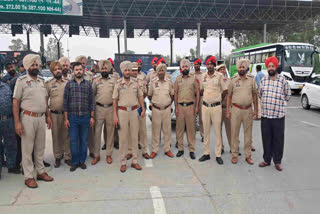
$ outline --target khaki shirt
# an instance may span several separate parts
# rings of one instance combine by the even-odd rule
[[[178,103],[184,103],[195,102],[196,100],[196,93],[198,89],[199,91],[199,82],[193,74],[189,74],[187,78],[183,78],[181,73],[176,79],[176,80],[174,83],[174,90],[178,95]]]
[[[137,77],[139,84],[139,86],[142,86],[142,88],[144,96],[146,96],[148,92],[147,91],[147,81],[146,76],[143,72],[139,72]]]
[[[221,102],[222,97],[221,96],[222,92],[228,89],[227,86],[227,85],[224,80],[224,76],[221,74],[217,72],[213,72],[215,73],[211,76],[207,73],[203,74],[203,80],[201,86],[201,90],[205,90],[203,92],[203,101],[207,103],[208,104],[216,103],[217,102]]]
[[[83,78],[91,83],[92,83],[93,79],[93,74],[89,71],[84,71],[84,75]],[[72,75],[70,80],[74,78],[74,73],[70,74]]]
[[[142,87],[138,85],[138,81],[133,78],[130,78],[130,80],[129,84],[127,84],[124,78],[122,78],[118,80],[116,85],[114,89],[112,99],[117,100],[118,100],[118,106],[129,107],[131,107],[139,104],[138,98],[143,96],[143,94]]]
[[[117,81],[113,76],[110,76],[106,78],[103,78],[101,75],[93,80],[93,86],[92,84],[93,90],[93,94],[95,97],[95,101],[101,104],[105,105],[112,104],[113,101],[112,98],[113,93],[115,85],[116,85]]]
[[[30,75],[28,74],[18,78],[15,86],[13,98],[14,98],[20,101],[20,106],[22,110],[25,110],[30,111],[36,113],[45,113],[46,111],[46,98],[48,95],[47,91],[44,84],[44,79],[38,75],[36,80],[32,79]]]
[[[149,89],[148,96],[152,96],[152,98],[151,102],[157,106],[161,108],[165,107],[171,104],[172,100],[171,96],[175,95],[174,94],[174,91],[172,82],[170,79],[166,78],[165,77],[164,81],[160,81],[158,77],[156,79],[150,83],[150,87]]]
[[[113,73],[114,78],[117,80],[121,78],[119,74],[115,71]]]
[[[146,80],[147,78],[147,83],[149,83],[149,82],[154,80],[154,79],[158,77],[158,73],[157,72],[153,70],[154,71],[150,71],[147,75]],[[170,74],[166,72],[165,77],[166,78],[171,79],[171,75]]]
[[[235,104],[243,106],[247,106],[253,103],[253,95],[257,93],[257,88],[254,77],[249,74],[247,74],[245,79],[243,80],[241,79],[239,75],[232,77],[228,89],[228,93],[232,95],[232,103]]]
[[[45,83],[45,85],[48,95],[50,102],[49,106],[50,110],[57,111],[62,111],[63,109],[64,90],[68,80],[64,78],[61,79],[61,82],[58,81],[54,78],[52,78],[52,79]]]
[[[73,75],[69,73],[68,73],[66,77],[64,76],[61,77],[65,79],[67,80],[71,80],[73,77]]]
[[[202,71],[199,72],[201,73],[192,72],[192,74],[194,74],[196,78],[199,82],[199,88],[201,89],[202,82],[203,80],[203,75],[206,73]],[[202,96],[201,94],[200,96]]]
[[[231,79],[227,77],[224,77],[223,80],[225,83],[227,87],[228,89],[229,87],[229,85],[231,81]],[[222,101],[222,107],[225,108],[226,108],[227,102],[227,94]]]

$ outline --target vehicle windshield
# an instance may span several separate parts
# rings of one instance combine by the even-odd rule
[[[45,77],[51,77],[52,76],[52,72],[51,74],[50,70],[45,69],[47,70],[42,70],[41,73],[42,76]]]
[[[312,67],[313,61],[312,59],[313,55],[313,48],[312,46],[298,45],[292,45],[290,46],[286,46],[285,51],[285,67],[293,66],[304,67]]]

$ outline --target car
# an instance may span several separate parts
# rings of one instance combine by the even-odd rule
[[[310,109],[311,106],[318,107],[320,108],[320,75],[315,75],[313,79],[308,83],[305,83],[304,87],[302,88],[301,95],[301,104],[303,108],[307,110]]]
[[[43,69],[40,73],[40,77],[41,75],[44,79],[46,83],[50,78],[51,80],[52,75],[53,76],[50,70],[48,69]]]

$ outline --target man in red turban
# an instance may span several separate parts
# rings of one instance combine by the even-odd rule
[[[269,57],[265,62],[269,75],[265,76],[261,79],[259,87],[258,94],[261,100],[261,125],[262,139],[264,152],[263,157],[264,161],[259,164],[259,167],[265,167],[271,164],[272,158],[275,165],[275,167],[278,171],[282,171],[281,162],[283,155],[284,144],[285,122],[285,118],[286,112],[285,108],[290,98],[291,94],[290,86],[283,76],[278,74],[276,70],[279,65],[279,63],[276,57]]]

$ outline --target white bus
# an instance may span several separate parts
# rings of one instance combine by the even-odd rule
[[[267,76],[267,70],[264,63],[267,58],[271,56],[277,57],[279,61],[279,69],[290,85],[291,89],[295,92],[299,93],[303,87],[304,83],[309,81],[314,70],[315,59],[314,54],[316,53],[314,45],[303,43],[290,43],[266,43],[242,48],[238,49],[232,51],[232,55],[230,63],[230,73],[232,77],[237,72],[236,65],[237,60],[245,58],[251,60],[250,73],[256,76],[256,65],[262,65],[262,70]]]

